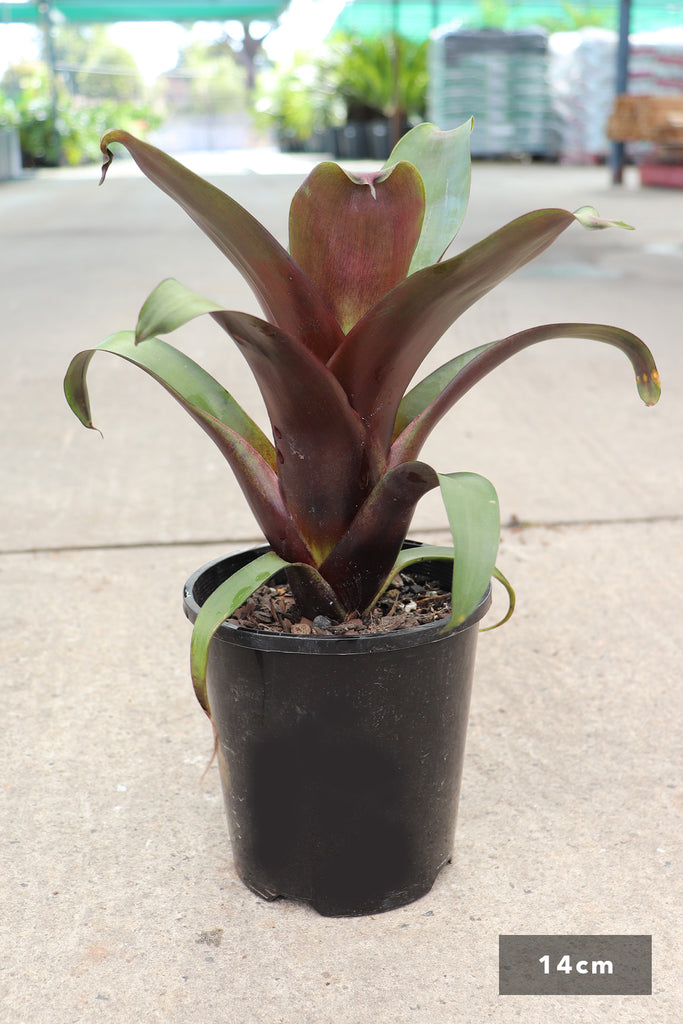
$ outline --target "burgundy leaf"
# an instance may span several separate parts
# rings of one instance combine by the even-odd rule
[[[351,408],[338,382],[330,372],[305,346],[276,327],[245,313],[222,311],[210,314],[233,338],[242,351],[258,383],[271,421],[277,454],[277,471],[283,496],[288,509],[319,565],[351,522],[373,483],[368,466],[368,440],[362,421]]]
[[[425,210],[425,189],[419,173],[411,164],[402,161],[390,170],[363,177],[352,177],[333,162],[324,162],[316,166],[295,194],[291,204],[289,233],[291,254],[327,301],[343,331],[347,332],[366,312],[407,275],[415,248],[419,239]]]
[[[485,376],[515,354],[532,345],[543,341],[562,338],[593,340],[616,346],[629,358],[635,371],[638,391],[646,405],[653,405],[658,401],[660,390],[658,372],[651,352],[639,338],[624,329],[607,325],[580,323],[561,323],[542,325],[527,329],[473,351],[473,356],[458,370],[450,381],[424,410],[408,424],[392,446],[388,464],[395,465],[416,458],[431,431],[445,414],[459,399]]]
[[[320,574],[328,581],[346,609],[363,613],[377,596],[393,566],[407,533],[416,504],[424,494],[439,485],[438,474],[429,466],[420,462],[406,462],[387,473],[381,478],[345,534],[320,567]]]
[[[409,382],[425,357],[447,328],[465,311],[501,281],[544,251],[575,219],[574,214],[558,209],[546,209],[527,214],[513,221],[456,257],[414,273],[372,308],[353,329],[328,364],[344,388],[352,405],[366,423],[371,425],[383,450],[388,450],[398,407]]]
[[[102,183],[113,157],[108,147],[113,141],[123,144],[146,176],[163,191],[176,201],[239,270],[252,288],[268,320],[284,330],[297,336],[325,362],[343,339],[343,334],[316,288],[276,239],[247,211],[227,195],[160,150],[121,130],[116,129],[106,133],[101,140],[101,149],[106,158],[102,171]]]
[[[287,581],[300,611],[302,615],[313,620],[316,616],[321,615],[328,617],[333,621],[343,621],[346,613],[337,596],[329,584],[325,581],[316,568],[305,564],[297,563],[287,567],[286,572]]]

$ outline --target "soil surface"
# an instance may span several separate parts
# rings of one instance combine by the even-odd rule
[[[371,612],[361,617],[356,613],[351,613],[344,622],[336,623],[321,615],[312,620],[302,616],[288,585],[272,586],[265,583],[238,609],[228,621],[243,628],[269,632],[324,636],[349,636],[396,631],[446,618],[450,615],[451,597],[438,580],[415,571],[398,574]]]

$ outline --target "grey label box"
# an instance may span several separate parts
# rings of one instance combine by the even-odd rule
[[[499,940],[499,995],[650,995],[652,991],[652,935],[500,935]]]

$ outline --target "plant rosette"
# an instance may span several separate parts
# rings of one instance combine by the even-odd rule
[[[447,133],[424,123],[403,136],[380,171],[353,175],[328,160],[317,165],[296,192],[290,206],[288,251],[243,206],[163,152],[119,129],[104,134],[102,182],[112,160],[111,144],[122,143],[145,175],[179,204],[242,274],[259,302],[264,317],[227,309],[170,278],[158,285],[143,304],[135,330],[118,332],[73,357],[64,380],[67,401],[83,425],[94,429],[85,377],[95,352],[113,353],[139,366],[160,383],[207,433],[228,461],[269,547],[218,584],[197,610],[191,646],[191,675],[200,706],[214,718],[206,680],[211,642],[224,623],[258,587],[283,570],[302,613],[312,619],[320,615],[337,622],[369,613],[397,573],[424,559],[448,564],[452,614],[438,626],[440,637],[459,628],[480,605],[493,576],[503,583],[514,606],[513,589],[495,566],[500,530],[498,500],[492,483],[474,472],[438,472],[418,457],[435,425],[476,383],[516,353],[536,343],[557,338],[591,339],[620,348],[633,364],[638,392],[648,406],[659,400],[659,379],[652,355],[642,340],[623,328],[593,323],[544,323],[480,345],[454,357],[410,388],[411,381],[444,332],[482,296],[546,249],[575,221],[589,230],[628,225],[602,219],[593,208],[536,210],[517,218],[461,253],[446,255],[465,215],[470,185],[470,121]],[[270,423],[272,441],[226,388],[181,351],[160,338],[207,314],[239,347],[261,391]],[[403,547],[417,502],[430,490],[439,488],[453,541],[449,547]]]

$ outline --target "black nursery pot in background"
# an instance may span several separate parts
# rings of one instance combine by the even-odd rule
[[[236,869],[246,886],[267,899],[286,897],[309,902],[322,916],[366,915],[402,906],[427,893],[451,854],[462,771],[478,625],[491,603],[488,593],[472,616],[458,628],[442,635],[443,621],[386,634],[345,637],[315,637],[250,631],[223,623],[211,644],[207,679],[208,700],[218,737],[218,759]],[[192,622],[206,597],[236,570],[267,549],[262,547],[219,559],[199,569],[186,583],[183,607]],[[450,564],[435,561],[424,566],[450,586]]]

